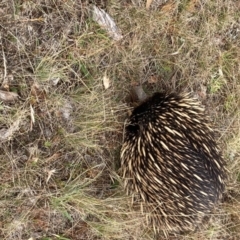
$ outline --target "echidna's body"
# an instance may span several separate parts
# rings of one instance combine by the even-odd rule
[[[220,199],[224,188],[225,173],[223,160],[214,140],[212,131],[205,116],[204,111],[197,100],[190,98],[189,95],[166,94],[156,93],[150,98],[135,109],[130,117],[125,130],[125,137],[121,152],[121,166],[126,189],[128,194],[132,195],[134,199],[140,200],[143,204],[148,215],[148,219],[158,231],[160,229],[179,231],[193,230],[197,224],[201,222],[203,216],[209,213]]]

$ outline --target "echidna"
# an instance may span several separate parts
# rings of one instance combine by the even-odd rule
[[[125,131],[124,142],[121,151],[121,166],[124,182],[124,186],[128,194],[133,196],[133,200],[138,199],[144,207],[148,222],[152,224],[155,230],[177,231],[178,232],[194,230],[202,221],[204,216],[212,211],[221,198],[224,190],[224,185],[226,174],[224,161],[220,152],[214,139],[213,132],[205,115],[204,109],[199,102],[188,94],[178,94],[174,93],[168,94],[156,93],[134,109],[126,124]]]

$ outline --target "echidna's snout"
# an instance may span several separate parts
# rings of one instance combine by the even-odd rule
[[[168,94],[157,93],[134,109],[125,129],[125,133],[124,142],[121,151],[121,165],[124,182],[127,193],[132,195],[134,199],[139,198],[143,205],[149,220],[155,229],[177,230],[184,231],[193,230],[202,220],[203,216],[210,213],[221,198],[224,188],[225,174],[224,161],[214,139],[212,130],[201,106],[199,102],[188,95]]]

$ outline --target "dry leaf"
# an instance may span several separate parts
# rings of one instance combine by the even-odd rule
[[[16,101],[14,100],[18,99],[19,95],[17,93],[13,92],[9,92],[0,90],[0,101],[9,102]]]
[[[7,130],[6,128],[0,129],[0,140],[3,141],[7,141],[11,139],[16,131],[20,128],[19,127],[21,121],[21,117],[19,117]]]
[[[31,104],[30,106],[30,112],[31,118],[33,125],[35,123],[34,110]]]
[[[30,126],[30,130],[31,132],[33,128],[33,124],[35,123],[35,116],[34,115],[35,113],[33,108],[31,104],[30,106],[30,112],[31,122]]]
[[[51,169],[53,170],[47,170],[48,177],[47,175],[46,183],[48,183],[48,182],[52,176],[56,173],[56,169]]]
[[[107,77],[106,73],[103,77],[103,84],[105,89],[108,89],[110,86],[110,81],[109,77]]]
[[[120,30],[116,25],[114,21],[109,15],[109,14],[104,11],[104,10],[99,8],[95,6],[93,6],[93,20],[97,22],[101,27],[105,29],[112,38],[117,41],[122,39],[123,37]]]
[[[31,95],[35,97],[37,102],[46,98],[46,93],[44,89],[42,88],[41,87],[38,83],[34,83],[31,87]]]
[[[137,96],[139,101],[144,101],[147,97],[147,95],[144,91],[142,87],[142,85],[138,85],[140,86],[135,86],[133,87],[134,91],[135,92]]]
[[[59,82],[61,80],[60,77],[57,77],[50,79],[51,84],[54,86],[56,86]]]
[[[68,121],[69,123],[71,120],[71,115],[73,111],[73,107],[71,103],[72,102],[70,102],[66,100],[65,101],[65,102],[63,106],[58,110],[60,111],[57,111],[57,114],[58,116],[63,118],[63,119]]]
[[[148,11],[153,0],[147,0],[146,3],[146,8]]]

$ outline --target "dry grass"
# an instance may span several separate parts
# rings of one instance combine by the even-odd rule
[[[114,42],[100,26],[91,19],[89,1],[61,0],[11,1],[3,0],[0,4],[0,62],[1,90],[18,93],[18,100],[0,102],[0,166],[1,170],[0,207],[0,239],[77,239],[154,239],[154,235],[150,229],[144,225],[144,221],[137,211],[130,207],[129,200],[122,191],[121,179],[118,175],[119,161],[119,152],[121,147],[123,123],[129,107],[125,100],[133,84],[144,82],[143,87],[148,94],[158,90],[192,91],[205,105],[216,127],[217,136],[227,162],[229,171],[229,182],[223,204],[214,214],[209,224],[200,232],[177,236],[168,236],[172,239],[240,239],[240,231],[240,79],[240,4],[233,0],[194,0],[170,1],[151,11],[145,10],[145,1],[95,1],[114,18],[124,36],[120,42]],[[105,90],[102,81],[104,74],[111,80],[111,87]],[[164,235],[155,238],[165,239]]]

